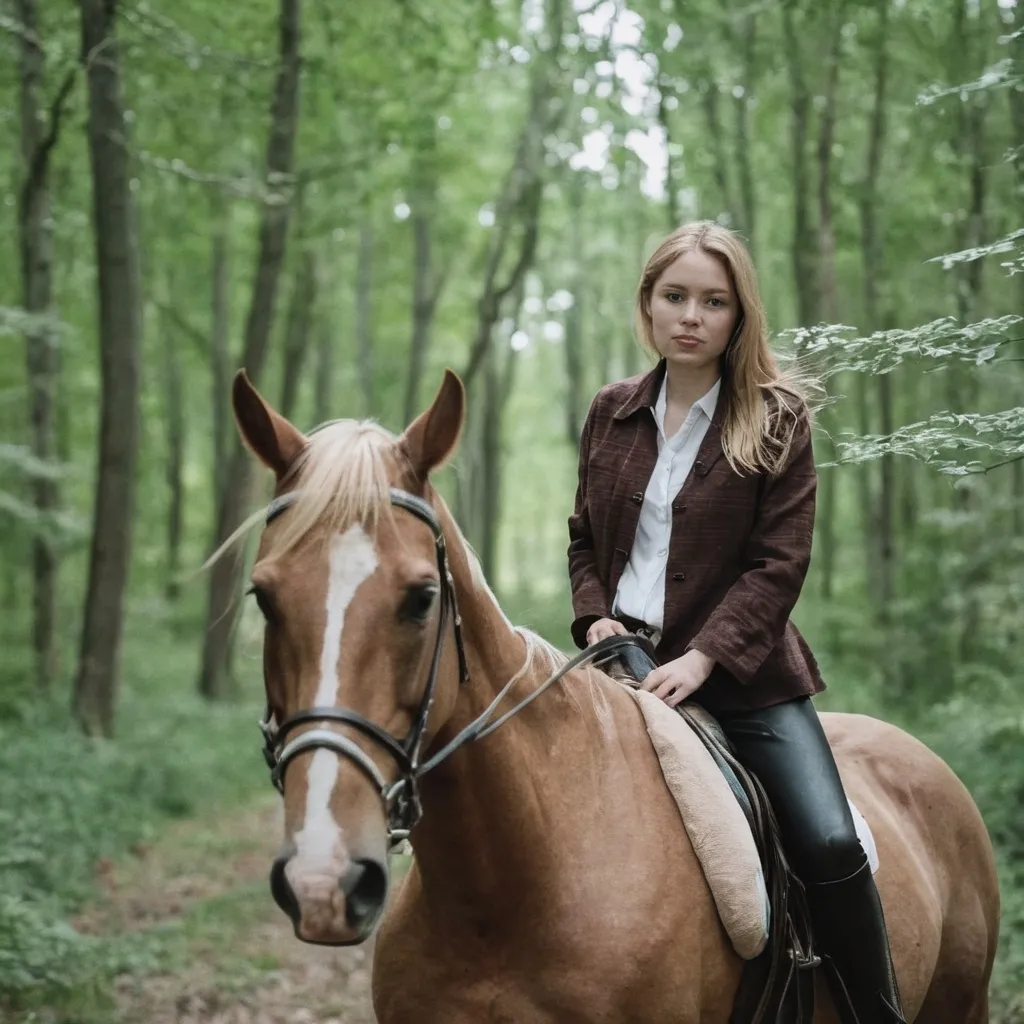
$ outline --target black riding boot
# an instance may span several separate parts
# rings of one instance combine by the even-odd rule
[[[857,872],[839,881],[806,885],[806,894],[820,953],[831,963],[827,978],[843,1024],[905,1024],[881,903],[869,864],[865,863]],[[856,1018],[851,1018],[835,976],[837,972],[856,1014]]]

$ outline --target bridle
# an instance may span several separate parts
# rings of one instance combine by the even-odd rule
[[[452,618],[461,684],[469,679],[454,583],[448,562],[445,538],[433,509],[425,500],[398,488],[390,488],[390,503],[411,513],[428,525],[434,536],[440,583],[438,627],[426,685],[409,733],[401,741],[354,710],[342,707],[312,707],[298,711],[278,724],[272,722],[273,715],[269,702],[260,726],[264,739],[264,757],[271,771],[271,781],[283,794],[283,777],[288,764],[301,753],[318,748],[327,749],[352,762],[368,779],[378,792],[383,802],[392,839],[397,842],[406,836],[422,815],[417,781],[424,769],[420,762],[421,749],[436,688],[447,618]],[[288,734],[298,726],[315,722],[334,722],[352,726],[385,750],[399,768],[399,780],[389,785],[372,759],[351,738],[327,728],[312,728],[286,743]],[[274,499],[268,509],[265,524],[269,524],[297,500],[300,492],[292,491]]]
[[[448,562],[444,535],[434,510],[426,500],[398,488],[389,489],[390,503],[413,514],[427,525],[433,532],[440,583],[438,627],[425,689],[411,727],[405,739],[398,739],[356,711],[347,708],[316,706],[298,711],[277,724],[269,700],[260,726],[264,739],[263,753],[276,788],[283,794],[286,767],[300,753],[323,748],[354,764],[373,785],[382,802],[388,824],[389,838],[393,844],[405,839],[423,815],[418,780],[464,745],[490,734],[579,665],[611,658],[623,647],[643,643],[637,636],[612,636],[586,649],[565,663],[538,688],[498,718],[491,720],[498,706],[521,674],[517,673],[503,687],[484,711],[427,761],[421,761],[422,746],[435,693],[446,626],[450,616],[458,659],[460,685],[470,680],[454,583]],[[398,780],[389,784],[372,759],[350,738],[331,729],[320,727],[307,730],[289,741],[288,736],[296,727],[314,723],[336,723],[353,727],[386,752],[400,770]],[[268,508],[264,525],[268,525],[299,499],[300,491],[290,491],[275,498]]]

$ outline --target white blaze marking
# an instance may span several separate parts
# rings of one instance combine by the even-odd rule
[[[357,589],[376,569],[378,562],[372,541],[362,528],[356,525],[331,540],[328,585],[326,600],[326,623],[320,662],[320,677],[315,699],[316,706],[333,706],[337,703],[338,665],[346,611]],[[339,767],[339,755],[320,748],[314,753],[308,772],[304,826],[294,836],[297,851],[286,869],[321,866],[330,859],[342,833],[330,811],[330,802]]]

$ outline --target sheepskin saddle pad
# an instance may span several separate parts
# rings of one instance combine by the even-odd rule
[[[686,720],[651,693],[624,682],[640,708],[668,788],[678,808],[687,835],[701,865],[723,926],[737,954],[746,961],[761,954],[768,940],[770,920],[769,899],[761,862],[748,818],[739,800],[742,795],[731,785],[719,764]],[[854,820],[873,872],[877,870],[878,858],[875,843],[865,819],[851,802]],[[707,729],[718,729],[714,720],[694,704],[687,704],[685,709]]]

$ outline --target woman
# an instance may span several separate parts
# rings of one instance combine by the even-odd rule
[[[655,643],[661,664],[643,683],[671,706],[691,698],[717,716],[743,764],[757,774],[771,798],[794,870],[805,884],[818,941],[839,972],[862,1024],[903,1021],[880,901],[833,758],[810,697],[824,688],[813,654],[788,618],[801,590],[810,558],[816,485],[808,408],[795,381],[781,373],[768,346],[765,317],[750,256],[737,236],[711,221],[682,226],[661,243],[644,268],[636,299],[636,323],[645,346],[660,360],[651,372],[601,388],[592,404],[581,439],[578,491],[570,528],[569,563],[575,616],[572,635],[581,648],[615,633],[641,632]]]

